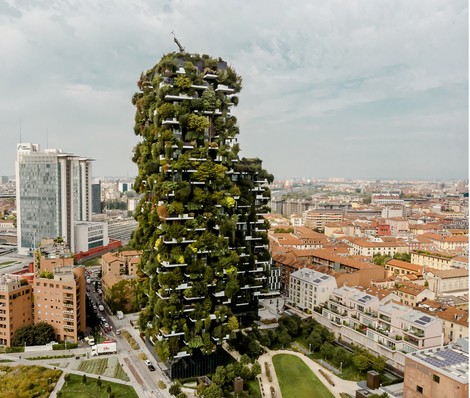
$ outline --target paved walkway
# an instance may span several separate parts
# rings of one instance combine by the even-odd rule
[[[304,354],[288,350],[281,350],[273,351],[267,350],[267,352],[258,358],[260,364],[262,369],[262,373],[260,377],[260,384],[263,398],[267,397],[271,398],[271,385],[274,389],[276,398],[282,397],[277,377],[272,361],[272,357],[278,354],[287,354],[294,355],[302,359],[306,364],[325,386],[336,398],[340,398],[340,393],[347,393],[354,397],[357,389],[359,388],[357,382],[344,380],[335,375],[330,371],[308,357]],[[334,382],[335,386],[332,386],[319,371],[321,368],[330,378]],[[268,366],[273,381],[269,381],[266,373],[265,362]]]

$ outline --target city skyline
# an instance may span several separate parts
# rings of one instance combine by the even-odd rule
[[[136,176],[137,168],[132,162],[132,148],[139,142],[133,132],[134,110],[131,99],[143,66],[156,64],[163,53],[178,50],[170,33],[174,32],[189,53],[215,53],[230,61],[235,70],[244,77],[239,106],[234,109],[240,128],[241,156],[262,158],[266,168],[278,179],[313,176],[322,177],[401,179],[468,179],[468,13],[466,1],[443,3],[438,1],[394,2],[384,6],[375,2],[297,2],[295,9],[286,0],[275,4],[265,1],[241,5],[231,0],[211,9],[211,19],[207,20],[207,4],[191,2],[167,2],[157,5],[144,1],[136,5],[83,2],[76,8],[70,5],[49,5],[24,2],[20,5],[0,4],[1,31],[0,48],[8,59],[0,67],[4,78],[0,84],[2,152],[0,175],[13,175],[16,143],[29,142],[94,158],[94,176]]]

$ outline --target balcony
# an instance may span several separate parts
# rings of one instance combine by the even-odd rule
[[[195,99],[191,96],[189,96],[184,94],[174,95],[168,94],[164,96],[165,100],[174,101],[190,100]]]
[[[388,316],[383,314],[379,314],[379,319],[380,319],[388,323],[391,323],[391,317]]]
[[[412,337],[405,335],[403,340],[417,347],[419,347],[419,340],[413,337]]]
[[[170,118],[172,119],[167,119],[162,121],[162,125],[179,125],[179,121],[175,118]]]
[[[396,351],[396,347],[395,343],[390,342],[386,341],[383,341],[379,339],[378,341],[379,345],[380,345],[391,351]]]
[[[165,338],[167,338],[184,335],[184,332],[170,331],[169,331],[165,329],[160,329],[160,331],[161,335]]]
[[[419,329],[411,328],[407,330],[404,330],[405,333],[410,334],[419,338],[424,338],[424,331],[423,331]]]

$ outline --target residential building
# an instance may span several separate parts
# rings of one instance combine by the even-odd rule
[[[377,355],[385,355],[388,364],[403,372],[405,364],[405,354],[429,347],[441,346],[443,341],[442,332],[442,321],[434,316],[428,315],[409,307],[398,304],[393,301],[393,295],[385,295],[383,299],[355,288],[344,286],[334,290],[330,298],[321,309],[321,313],[315,311],[312,316],[319,322],[331,329],[337,338],[348,344],[359,345],[365,347]]]
[[[344,219],[344,214],[345,210],[339,209],[316,209],[314,210],[308,210],[303,213],[304,225],[309,228],[323,231],[326,225],[332,223],[341,223]]]
[[[56,332],[58,341],[78,342],[79,336],[86,332],[86,284],[85,267],[74,265],[73,254],[65,244],[53,242],[48,243],[43,241],[40,248],[36,251],[34,266],[33,292],[34,302],[34,323],[43,321],[53,326]]]
[[[11,346],[11,340],[18,329],[24,326],[33,325],[32,296],[32,288],[20,276],[10,275],[2,275],[0,278],[0,345]]]
[[[46,322],[55,328],[58,341],[78,342],[79,336],[86,332],[86,309],[85,267],[58,266],[54,268],[52,274],[43,277],[39,276],[35,277],[33,285],[34,293],[34,322]]]
[[[218,58],[185,53],[172,53],[165,55],[159,63],[141,75],[133,102],[136,106],[135,131],[141,138],[134,151],[134,159],[140,169],[133,188],[143,196],[135,212],[139,223],[133,235],[133,245],[142,249],[141,270],[148,279],[149,290],[139,297],[139,307],[143,309],[145,322],[141,322],[145,333],[155,341],[155,348],[162,361],[168,361],[172,378],[190,377],[213,372],[223,361],[222,342],[229,337],[229,318],[243,326],[257,318],[259,296],[266,292],[271,257],[268,249],[267,224],[262,216],[269,211],[270,192],[268,185],[274,178],[262,168],[262,162],[258,159],[239,158],[237,118],[231,112],[238,102],[237,94],[241,88],[241,79],[227,63]]]
[[[432,300],[436,298],[436,293],[423,286],[408,282],[400,282],[396,287],[395,291],[400,300],[402,304],[412,307],[416,307],[420,302],[427,299]]]
[[[425,269],[432,268],[440,270],[447,270],[451,268],[452,264],[452,260],[455,256],[455,255],[437,252],[432,252],[421,250],[411,252],[411,262],[415,264],[421,265]]]
[[[468,382],[469,384],[469,366],[468,339],[459,340],[458,344],[451,345],[426,349],[408,354],[405,359],[405,370],[403,394],[403,398],[432,398],[436,397],[449,398],[467,398],[469,395]]]
[[[31,254],[37,246],[38,242],[44,238],[55,238],[59,237],[65,240],[70,247],[74,248],[75,241],[74,226],[75,221],[91,221],[91,159],[77,156],[58,149],[47,149],[41,152],[39,144],[21,143],[17,145],[16,178],[17,223],[18,245],[19,254]]]
[[[300,309],[308,313],[312,313],[315,307],[317,307],[327,301],[333,291],[337,286],[335,278],[307,268],[303,268],[290,274],[290,282],[288,304]]]
[[[423,267],[420,265],[394,259],[390,259],[385,265],[385,269],[388,277],[395,276],[413,275],[417,278],[422,278],[423,274]]]
[[[407,243],[401,240],[385,237],[381,238],[376,238],[372,239],[356,238],[348,238],[344,240],[350,247],[350,253],[353,255],[357,255],[371,257],[376,254],[392,256],[397,253],[408,253],[409,249]]]

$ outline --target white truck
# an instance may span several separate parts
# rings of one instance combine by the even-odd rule
[[[124,315],[122,311],[117,311],[116,314],[117,318],[120,320],[124,318]]]
[[[102,312],[104,311],[104,307],[101,303],[98,307],[99,311]]]
[[[105,341],[105,342],[99,344],[95,344],[95,345],[91,347],[91,356],[95,356],[103,354],[109,354],[116,353],[117,349],[116,342],[109,341]]]

